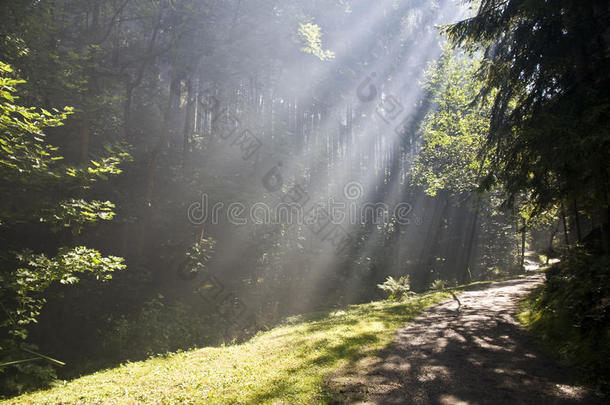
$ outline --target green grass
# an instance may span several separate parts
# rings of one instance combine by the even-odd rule
[[[392,342],[396,330],[415,317],[427,307],[450,296],[446,291],[419,295],[405,302],[396,303],[385,301],[353,306],[341,311],[290,318],[282,325],[254,337],[246,343],[220,348],[205,348],[157,357],[141,362],[130,363],[82,377],[45,391],[38,391],[7,400],[2,404],[103,403],[289,403],[332,403],[330,391],[325,387],[325,377],[334,371],[351,365],[364,357],[373,356]]]

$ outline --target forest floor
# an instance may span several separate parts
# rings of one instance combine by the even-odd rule
[[[163,355],[105,370],[69,381],[59,381],[54,388],[30,393],[0,402],[4,404],[164,404],[168,403],[225,404],[399,403],[404,404],[590,404],[601,403],[592,391],[572,384],[570,370],[558,365],[540,352],[537,344],[514,319],[520,297],[542,281],[543,275],[537,274],[500,282],[479,282],[447,291],[422,293],[402,302],[378,301],[323,313],[307,314],[290,318],[270,331],[262,332],[247,342],[223,347],[210,347]],[[458,293],[461,307],[451,297],[451,291]]]
[[[406,327],[398,331],[395,342],[374,359],[368,358],[336,374],[328,380],[341,403],[394,404],[594,404],[603,402],[592,391],[572,384],[571,370],[558,364],[540,351],[538,344],[528,335],[515,318],[520,298],[541,282],[544,276],[540,273],[518,279],[480,285],[459,295],[461,306],[454,300],[450,299],[428,309]]]
[[[304,314],[286,319],[284,323],[266,332],[261,332],[247,342],[221,347],[208,347],[156,356],[145,361],[131,362],[69,381],[58,381],[53,388],[29,393],[0,402],[4,404],[232,404],[309,404],[334,403],[334,398],[326,383],[326,377],[336,371],[347,368],[370,356],[374,357],[382,350],[392,344],[396,331],[415,318],[427,308],[450,297],[449,292],[429,292],[412,297],[404,302],[379,301],[326,312]]]

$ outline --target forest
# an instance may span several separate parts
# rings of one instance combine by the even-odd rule
[[[0,0],[0,400],[9,403],[356,403],[546,403],[553,394],[566,403],[602,403],[609,393],[610,319],[610,3],[600,0],[89,0]],[[425,311],[441,311],[444,305],[456,306],[466,325],[469,314],[500,319],[485,310],[507,306],[515,335],[528,333],[542,353],[575,376],[572,382],[546,379],[570,387],[572,394],[537,392],[520,402],[516,398],[533,387],[511,387],[517,396],[511,399],[456,389],[438,398],[415,378],[384,398],[373,380],[338,388],[345,381],[355,381],[364,359],[398,348],[395,336]],[[455,378],[441,387],[458,386],[466,371],[445,364]],[[430,324],[412,336],[426,338],[435,327]],[[139,367],[145,367],[152,379],[140,380]],[[491,332],[482,323],[476,334]],[[498,376],[497,386],[510,386]]]

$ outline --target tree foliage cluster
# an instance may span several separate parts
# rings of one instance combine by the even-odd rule
[[[564,205],[591,217],[600,229],[605,251],[609,249],[609,175],[608,92],[610,76],[607,68],[609,55],[608,35],[609,5],[603,1],[579,2],[559,0],[549,1],[485,0],[480,3],[476,15],[446,28],[446,32],[455,44],[471,51],[483,53],[483,61],[476,76],[482,81],[481,98],[492,97],[492,102],[487,149],[494,153],[493,168],[487,184],[500,183],[514,201],[522,193],[537,214],[552,206]]]
[[[560,218],[565,244],[570,248],[561,255],[561,262],[547,271],[547,281],[531,299],[527,322],[547,346],[561,358],[579,366],[588,380],[608,389],[608,367],[599,359],[607,357],[609,300],[608,281],[608,259],[610,252],[610,137],[609,130],[610,82],[610,3],[603,1],[580,2],[565,0],[536,1],[508,0],[482,0],[472,17],[447,27],[445,31],[454,44],[483,58],[475,76],[482,86],[478,94],[479,106],[491,101],[488,133],[485,138],[484,153],[491,155],[489,171],[482,184],[487,190],[500,185],[507,195],[506,205],[519,207],[522,229],[551,227],[548,255],[553,254],[553,238],[559,227],[552,225],[556,218]]]

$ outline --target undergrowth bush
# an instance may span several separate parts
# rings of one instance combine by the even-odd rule
[[[405,275],[407,276],[402,276],[397,280],[392,277],[393,276],[388,276],[385,282],[376,286],[388,294],[388,299],[397,301],[407,297],[412,294],[410,287],[410,282],[409,275]]]
[[[583,382],[594,384],[607,392],[609,387],[610,365],[610,299],[610,256],[594,256],[580,249],[571,252],[559,263],[550,268],[546,273],[546,282],[531,293],[523,302],[520,318],[537,337],[542,341],[544,346],[561,360],[576,367]]]
[[[22,350],[23,348],[37,351],[38,347],[32,344],[23,343],[20,348],[14,347],[9,349],[5,349],[0,352],[0,399],[5,395],[21,393],[38,388],[44,387],[48,387],[50,382],[56,378],[56,374],[54,368],[45,360],[34,356]],[[15,359],[24,359],[22,360],[13,360]]]
[[[113,321],[111,327],[102,340],[103,350],[121,359],[140,360],[156,354],[197,347],[215,343],[221,339],[220,327],[222,320],[210,315],[203,315],[190,306],[179,302],[166,303],[164,298],[160,296],[147,302],[139,313],[133,317],[122,317]]]
[[[447,287],[448,283],[447,281],[440,279],[436,279],[431,283],[430,288],[431,290],[440,291],[444,290]]]

